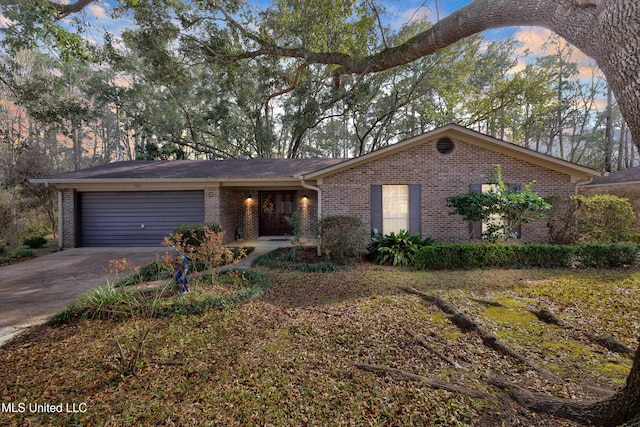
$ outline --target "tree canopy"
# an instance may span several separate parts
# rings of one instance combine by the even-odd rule
[[[434,23],[424,19],[410,19],[402,25],[391,23],[383,2],[349,0],[326,2],[281,0],[260,6],[232,1],[181,2],[125,0],[111,10],[113,21],[126,16],[132,23],[124,32],[108,31],[101,35],[87,24],[86,11],[98,4],[87,0],[66,4],[50,1],[4,0],[3,13],[8,23],[2,30],[3,64],[0,71],[6,98],[24,107],[40,126],[57,127],[73,145],[74,167],[126,158],[346,156],[359,155],[441,125],[453,122],[588,166],[610,169],[634,165],[636,153],[631,146],[631,135],[637,140],[631,97],[618,98],[607,116],[607,134],[603,130],[605,120],[595,101],[605,90],[596,76],[586,83],[576,74],[577,66],[566,52],[547,50],[545,56],[530,60],[525,69],[515,69],[516,40],[490,41],[478,33],[486,29],[511,25],[540,25],[556,32],[596,59],[610,80],[621,80],[608,70],[595,47],[602,45],[579,32],[614,19],[625,20],[633,29],[634,9],[618,1],[514,1],[478,0]],[[634,46],[627,36],[619,47],[633,58]],[[622,86],[626,91],[635,84],[627,78]],[[619,95],[616,84],[610,82],[614,94]],[[554,5],[564,7],[561,17]]]

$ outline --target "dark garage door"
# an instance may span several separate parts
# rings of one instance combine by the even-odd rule
[[[91,247],[111,247],[160,246],[163,239],[179,225],[204,222],[204,191],[158,191],[156,192],[78,192],[79,221],[78,230],[78,246]]]

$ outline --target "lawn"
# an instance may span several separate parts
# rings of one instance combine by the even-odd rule
[[[588,339],[587,334],[609,335],[635,350],[640,332],[640,271],[634,270],[482,270],[454,272],[414,272],[364,263],[330,273],[307,273],[265,268],[274,285],[258,298],[236,301],[200,313],[156,318],[84,320],[58,326],[39,326],[0,348],[0,400],[3,404],[0,425],[222,425],[314,425],[573,426],[571,422],[531,413],[505,399],[482,399],[430,387],[427,382],[413,381],[395,373],[366,371],[355,366],[360,363],[395,369],[472,390],[499,395],[498,390],[486,384],[485,374],[496,373],[531,390],[574,399],[601,399],[621,386],[632,365],[630,356],[610,351]],[[460,331],[437,306],[400,288],[407,287],[446,300],[548,373],[541,373],[509,356],[484,346],[477,333]],[[136,375],[120,375],[118,368],[118,343],[125,351],[135,348],[137,333],[147,331],[144,352],[136,365]],[[539,321],[529,310],[549,310],[566,324],[564,328]]]

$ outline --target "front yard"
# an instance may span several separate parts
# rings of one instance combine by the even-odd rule
[[[0,348],[0,399],[2,406],[0,425],[240,425],[367,425],[574,426],[571,422],[529,412],[505,398],[487,399],[431,388],[427,382],[410,380],[401,373],[410,373],[455,386],[500,396],[499,391],[486,383],[486,374],[497,374],[532,391],[576,399],[601,399],[621,387],[630,369],[633,356],[609,351],[589,338],[587,334],[611,336],[635,350],[640,332],[640,272],[636,270],[478,270],[455,272],[413,272],[364,264],[334,272],[310,273],[272,269],[264,270],[274,284],[262,297],[237,304],[223,305],[200,314],[179,314],[154,319],[84,320],[60,326],[39,326]],[[446,300],[545,371],[540,371],[484,345],[477,332],[462,332],[438,306],[402,289],[407,287]],[[134,350],[138,331],[147,330],[144,352],[137,362],[136,375],[119,375],[117,347]],[[530,310],[547,310],[563,321],[565,328],[540,321]],[[383,370],[373,374],[355,365],[371,365]]]

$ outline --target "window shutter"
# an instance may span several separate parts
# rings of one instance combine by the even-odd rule
[[[482,222],[469,222],[469,233],[471,239],[481,239],[482,235]],[[470,191],[475,191],[481,193],[482,191],[482,184],[470,184]]]
[[[408,230],[410,234],[422,234],[421,225],[421,184],[409,184],[409,197],[408,201],[409,221],[409,230]]]
[[[514,227],[511,231],[511,233],[515,233],[516,234],[518,239],[521,238],[522,232],[522,226],[520,223],[518,226]],[[510,191],[518,192],[521,191],[521,184],[508,184],[507,187]]]
[[[382,234],[383,232],[382,228],[383,222],[382,199],[382,185],[371,185],[370,191],[371,195],[371,231],[372,235],[376,229],[378,233]]]

